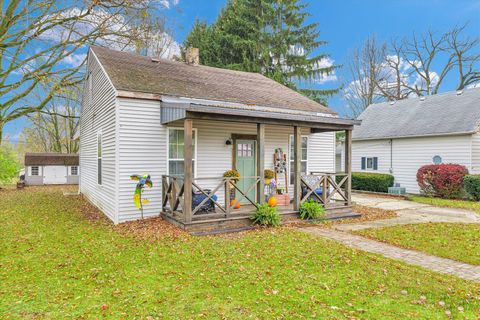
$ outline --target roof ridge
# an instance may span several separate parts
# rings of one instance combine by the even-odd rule
[[[229,69],[218,67],[209,66],[201,64],[194,66],[189,65],[182,61],[178,61],[161,57],[146,56],[133,52],[116,50],[109,48],[93,45],[89,46],[95,51],[95,49],[110,51],[115,52],[121,54],[128,55],[136,57],[147,60],[148,59],[157,59],[165,62],[182,66],[189,66],[197,68],[211,69],[218,70],[223,72],[232,73],[244,73],[250,75],[256,75],[267,79],[271,79],[258,72]]]
[[[90,46],[91,53],[95,55],[107,74],[115,89],[133,92],[142,92],[163,95],[167,94],[173,96],[222,101],[248,105],[254,105],[287,109],[326,113],[337,115],[335,111],[278,82],[259,73],[227,69],[202,65],[192,66],[182,62],[161,58],[152,62],[152,58],[129,52],[120,51],[98,46]]]
[[[434,98],[435,99],[442,96],[449,95],[461,97],[467,92],[469,92],[480,89],[480,87],[475,87],[471,88],[466,88],[461,90],[457,90],[441,92],[436,94],[423,96],[415,96],[404,99],[388,101],[384,101],[370,104],[367,109],[371,107],[381,105],[388,104],[390,105],[393,101],[393,105],[400,103],[412,102],[413,100],[417,99],[420,101],[432,100],[430,99]],[[462,91],[462,94],[457,94],[458,91]],[[423,100],[421,100],[421,98],[426,98]]]

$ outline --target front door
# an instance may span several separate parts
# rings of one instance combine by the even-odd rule
[[[256,174],[255,148],[256,144],[255,140],[236,140],[236,168],[239,172],[242,178],[237,184],[240,190],[247,194],[252,201],[256,200],[255,196],[256,194],[256,187],[252,187],[256,180],[255,178]],[[247,199],[242,199],[241,204],[250,203]],[[237,200],[242,196],[237,190]],[[251,189],[248,193],[246,192]]]

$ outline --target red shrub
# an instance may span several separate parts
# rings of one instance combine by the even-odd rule
[[[417,173],[417,181],[421,189],[425,194],[445,198],[453,198],[458,197],[461,195],[463,184],[463,177],[468,174],[468,169],[464,166],[456,164],[440,164],[438,165],[425,165],[420,168]]]

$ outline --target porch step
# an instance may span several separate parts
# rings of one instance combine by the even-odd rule
[[[162,217],[169,222],[190,233],[190,234],[199,236],[212,235],[245,231],[255,228],[250,219],[250,214],[225,218],[221,218],[193,221],[188,223],[174,218],[166,214],[162,213]],[[339,219],[359,217],[361,215],[353,212],[351,207],[334,207],[326,209],[326,217],[322,220],[334,220]],[[285,211],[280,213],[282,217],[282,223],[289,223],[297,221],[300,221],[296,212],[292,211]]]

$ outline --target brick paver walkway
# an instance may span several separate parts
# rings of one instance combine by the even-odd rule
[[[341,243],[349,247],[365,251],[382,255],[388,258],[402,261],[408,264],[419,266],[433,271],[453,275],[468,280],[480,282],[480,266],[476,266],[444,258],[433,256],[416,251],[401,248],[363,237],[336,230],[310,227],[300,229],[306,232],[333,240]]]

